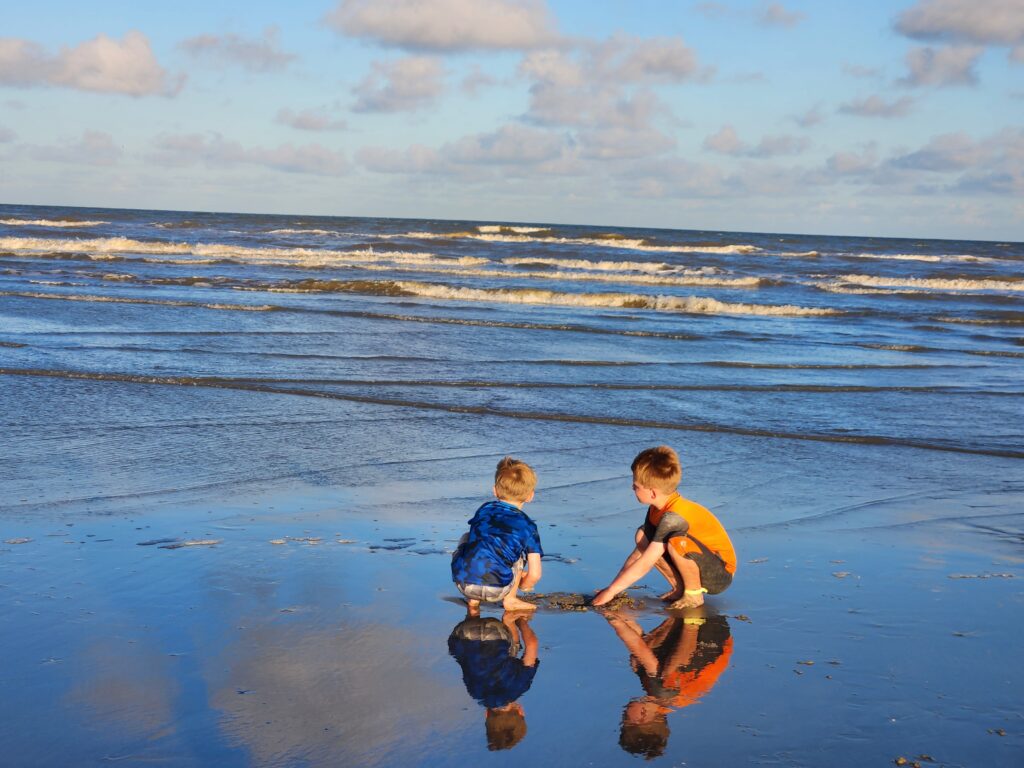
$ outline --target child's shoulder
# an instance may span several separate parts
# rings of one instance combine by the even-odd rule
[[[673,512],[683,517],[695,515],[706,515],[711,514],[707,508],[700,504],[677,493],[675,497],[669,504],[666,510],[668,512]]]

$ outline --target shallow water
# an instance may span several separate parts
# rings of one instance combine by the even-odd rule
[[[1023,614],[1019,580],[1024,538],[1021,401],[1022,245],[568,227],[539,231],[494,230],[498,223],[309,218],[0,206],[0,543],[0,556],[1,740],[20,766],[157,761],[173,765],[452,765],[470,762],[617,765],[637,760],[618,747],[623,709],[645,694],[623,642],[599,614],[542,612],[530,622],[540,642],[540,667],[522,698],[528,735],[510,751],[487,751],[483,710],[470,696],[445,643],[462,615],[449,580],[446,554],[488,491],[495,461],[509,452],[535,465],[541,484],[532,507],[548,554],[542,591],[591,592],[611,580],[641,515],[629,490],[628,463],[641,448],[667,441],[683,453],[685,494],[716,511],[729,529],[741,557],[736,584],[708,607],[728,623],[733,648],[726,669],[699,701],[667,714],[663,764],[865,765],[928,754],[942,765],[1016,765],[1024,742],[1015,651]],[[168,550],[137,544],[157,538],[216,539],[221,544]],[[668,618],[654,607],[633,617],[649,633]],[[651,601],[662,586],[652,575],[641,593]]]

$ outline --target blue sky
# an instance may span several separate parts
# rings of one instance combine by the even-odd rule
[[[230,3],[42,2],[8,7],[0,47],[0,201],[14,203],[607,224],[701,229],[1024,240],[1024,0],[928,0],[838,2],[670,2],[666,0],[356,0]]]

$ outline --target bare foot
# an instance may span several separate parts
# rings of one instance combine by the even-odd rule
[[[503,606],[506,611],[533,611],[538,607],[532,603],[524,601],[515,596],[510,595],[503,600]]]
[[[674,589],[666,592],[659,596],[661,600],[667,602],[674,602],[685,596],[683,590],[679,589]]]
[[[693,608],[701,606],[704,604],[704,598],[702,593],[700,594],[686,594],[680,599],[668,606],[673,609],[680,609]]]

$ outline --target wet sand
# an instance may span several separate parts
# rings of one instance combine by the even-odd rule
[[[539,765],[632,765],[638,757],[623,745],[623,717],[653,717],[650,758],[663,765],[887,765],[898,759],[945,766],[1016,766],[1024,744],[1018,640],[1023,618],[1019,471],[1014,460],[915,453],[899,449],[785,444],[771,439],[696,435],[680,445],[686,470],[684,492],[714,509],[729,526],[741,558],[735,584],[700,611],[674,617],[656,600],[664,585],[653,573],[614,616],[547,605],[528,621],[537,638],[539,663],[521,704],[527,732],[510,750],[488,750],[484,707],[471,696],[446,642],[465,614],[449,581],[448,554],[485,491],[499,452],[455,439],[468,424],[450,420],[448,447],[406,459],[322,483],[287,477],[257,488],[202,488],[151,498],[132,493],[75,498],[73,482],[61,480],[14,501],[3,518],[0,540],[0,650],[3,654],[0,741],[19,766],[130,764],[249,766],[534,764]],[[548,558],[539,591],[591,594],[612,579],[640,519],[623,467],[653,437],[645,430],[560,427],[564,447],[552,446],[550,431],[519,432],[509,448],[536,466],[542,487],[528,511],[538,521]],[[674,678],[646,671],[629,631],[675,665]]]

